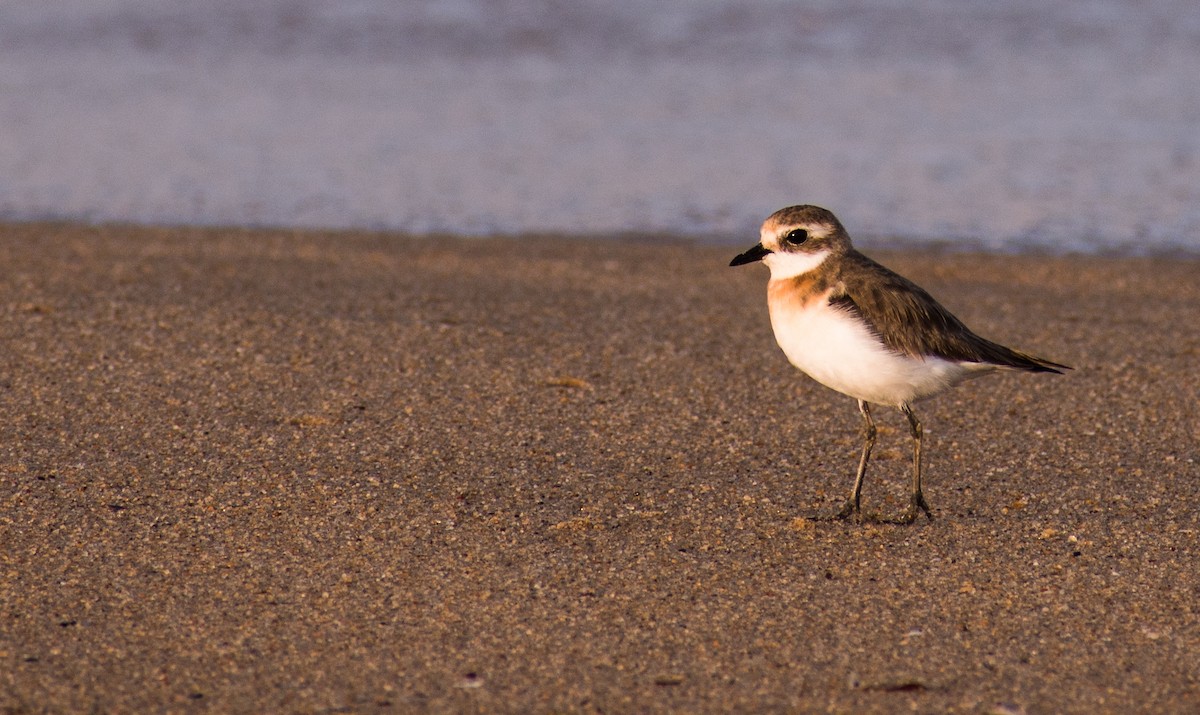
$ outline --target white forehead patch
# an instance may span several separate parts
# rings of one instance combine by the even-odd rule
[[[831,251],[827,249],[811,253],[801,252],[792,253],[775,251],[765,256],[762,261],[770,268],[772,280],[786,279],[805,274],[817,269],[830,255]]]

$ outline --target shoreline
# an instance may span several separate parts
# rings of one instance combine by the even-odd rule
[[[443,231],[415,232],[387,228],[303,225],[192,223],[101,221],[97,222],[52,218],[13,219],[0,217],[0,226],[11,229],[55,231],[64,228],[85,231],[113,232],[176,231],[180,232],[249,233],[264,235],[296,234],[303,235],[339,235],[361,239],[372,237],[403,241],[532,241],[696,247],[700,248],[737,247],[753,239],[753,232],[742,234],[723,232],[697,233],[673,233],[645,230],[566,233],[557,232],[479,233],[456,234]],[[1020,257],[1173,260],[1200,261],[1200,246],[1190,246],[1183,243],[1163,244],[1145,247],[1132,240],[1119,244],[1108,244],[1088,251],[1078,247],[1060,248],[1035,241],[1023,242],[1011,240],[997,244],[981,237],[910,237],[875,235],[859,236],[852,233],[856,248],[865,253]]]
[[[1200,575],[1191,563],[1200,527],[1200,433],[1193,399],[1200,386],[1200,338],[1185,327],[1200,310],[1199,259],[939,253],[917,250],[863,251],[924,287],[981,336],[1075,367],[1067,376],[1002,375],[974,381],[917,408],[926,429],[926,492],[936,519],[907,527],[810,521],[843,499],[853,480],[859,428],[855,403],[797,374],[774,345],[765,310],[766,270],[726,267],[743,247],[546,237],[417,239],[383,232],[0,223],[5,356],[0,364],[0,596],[9,620],[0,631],[0,706],[21,711],[270,710],[718,712],[780,710],[1031,712],[1185,711],[1200,706],[1200,614],[1194,606]],[[866,513],[889,516],[905,502],[909,443],[898,411],[878,409],[880,437],[863,498]]]

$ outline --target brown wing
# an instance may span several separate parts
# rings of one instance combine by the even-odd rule
[[[1019,352],[987,340],[975,334],[924,290],[912,282],[853,250],[844,257],[838,277],[838,288],[830,299],[831,305],[850,311],[866,322],[888,347],[898,353],[914,356],[933,355],[949,360],[983,363],[1035,372],[1058,372],[1069,367]]]

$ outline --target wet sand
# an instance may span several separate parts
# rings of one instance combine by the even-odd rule
[[[1015,713],[1178,712],[1200,710],[1200,435],[1196,400],[1200,387],[1200,260],[873,253],[923,285],[981,335],[1075,367],[1068,376],[1002,375],[973,382],[917,408],[927,430],[926,492],[936,518],[906,527],[809,520],[834,510],[851,486],[860,429],[854,402],[796,374],[773,343],[765,309],[766,269],[726,267],[738,247],[692,246],[657,240],[441,240],[372,234],[36,225],[0,225],[2,344],[0,372],[0,708],[5,712],[936,712]],[[901,414],[880,408],[881,437],[863,497],[868,516],[894,516],[905,507],[909,442]]]

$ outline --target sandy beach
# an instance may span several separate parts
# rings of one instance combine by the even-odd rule
[[[788,712],[1145,713],[1200,710],[1200,333],[1200,260],[867,251],[924,286],[981,335],[1076,368],[1066,376],[1002,375],[975,381],[917,408],[926,428],[926,494],[936,518],[906,527],[810,520],[834,510],[851,488],[859,437],[856,405],[791,369],[772,339],[765,307],[766,269],[726,267],[742,246],[690,245],[651,237],[607,240],[414,238],[371,233],[23,224],[0,226],[0,712]],[[879,408],[880,440],[863,496],[868,516],[893,516],[905,507],[909,447],[902,415]]]

